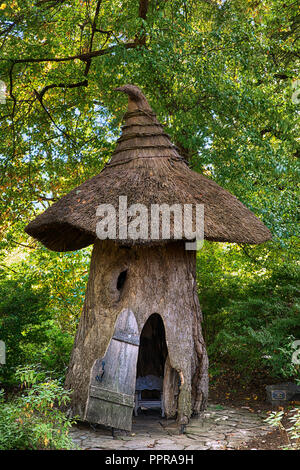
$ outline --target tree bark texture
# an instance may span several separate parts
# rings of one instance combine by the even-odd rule
[[[96,360],[104,356],[114,331],[114,327],[119,314],[125,309],[129,309],[135,314],[140,334],[147,319],[154,313],[159,314],[163,320],[168,351],[164,374],[164,391],[165,411],[168,418],[177,415],[178,424],[186,424],[192,414],[197,414],[206,407],[208,391],[208,360],[201,328],[202,316],[197,293],[196,278],[196,259],[194,251],[186,251],[183,242],[173,242],[165,245],[145,247],[135,246],[131,248],[121,247],[112,241],[97,241],[94,246],[84,306],[73,349],[66,379],[66,387],[73,390],[71,407],[73,414],[84,418],[90,383],[91,370]],[[125,282],[120,283],[120,274],[126,272]]]

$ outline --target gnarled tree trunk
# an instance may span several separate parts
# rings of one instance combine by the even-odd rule
[[[84,418],[89,389],[91,369],[95,361],[104,356],[112,336],[118,315],[126,308],[135,314],[140,334],[147,319],[155,312],[163,319],[168,355],[165,365],[164,386],[165,413],[168,417],[177,415],[178,423],[186,424],[192,413],[198,413],[206,407],[208,392],[208,361],[201,329],[202,317],[196,289],[196,261],[195,252],[185,250],[184,242],[174,242],[163,245],[142,247],[120,247],[112,241],[100,242],[95,243],[91,260],[90,273],[83,310],[74,345],[66,380],[66,387],[73,389],[72,404],[72,414]]]

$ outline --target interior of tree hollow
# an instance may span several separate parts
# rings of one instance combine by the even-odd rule
[[[124,285],[126,280],[127,274],[127,269],[123,271],[119,274],[117,281],[117,289],[120,291]]]
[[[168,352],[165,336],[165,330],[162,318],[159,314],[154,313],[149,317],[144,326],[140,338],[140,344],[137,365],[137,377],[152,375],[159,377],[164,377],[164,367]],[[142,393],[142,398],[160,398],[160,393],[155,390],[144,390]]]

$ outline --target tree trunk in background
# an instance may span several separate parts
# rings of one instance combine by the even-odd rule
[[[197,294],[196,277],[196,257],[194,251],[186,251],[182,242],[173,242],[161,246],[122,248],[110,241],[95,243],[91,260],[90,273],[83,310],[74,345],[66,380],[66,387],[73,389],[72,404],[72,414],[84,418],[89,389],[91,369],[95,361],[104,356],[112,336],[118,315],[125,309],[129,309],[135,314],[140,334],[147,319],[154,313],[159,313],[164,323],[168,355],[165,365],[164,387],[165,407],[166,415],[170,417],[177,414],[178,423],[186,424],[192,413],[198,413],[206,407],[208,392],[208,361],[201,328],[202,315]]]

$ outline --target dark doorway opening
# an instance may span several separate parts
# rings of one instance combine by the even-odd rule
[[[140,344],[137,365],[137,377],[145,377],[151,375],[162,378],[163,380],[165,363],[168,353],[165,335],[165,328],[161,316],[155,313],[150,316],[146,322],[141,333],[140,340]],[[142,390],[142,398],[159,398],[160,394],[159,390]]]

